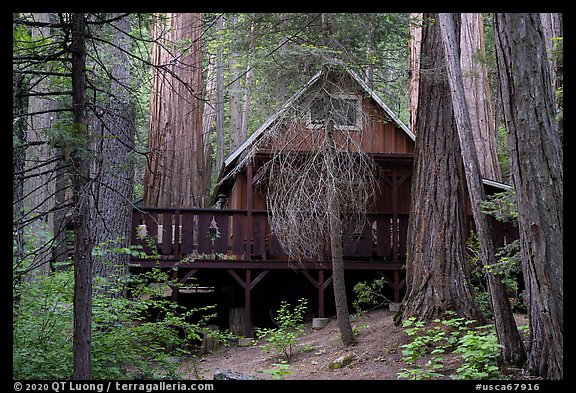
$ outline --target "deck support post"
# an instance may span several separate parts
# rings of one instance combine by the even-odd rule
[[[325,314],[325,304],[324,300],[325,300],[324,294],[325,290],[332,282],[332,276],[325,280],[324,274],[324,270],[320,269],[318,272],[318,281],[314,278],[305,270],[301,271],[304,276],[317,288],[318,292],[318,318],[324,318]]]
[[[245,269],[245,276],[244,280],[238,276],[238,275],[235,271],[231,269],[227,269],[228,273],[236,280],[245,291],[244,308],[244,322],[243,335],[246,337],[251,337],[252,335],[251,303],[251,291],[264,277],[270,270],[263,270],[252,282],[251,275],[251,269]]]
[[[324,318],[325,314],[324,295],[324,272],[323,270],[319,270],[318,289],[318,317],[320,318]]]
[[[395,304],[400,302],[400,287],[399,272],[398,270],[394,270],[393,275],[394,299]]]
[[[245,275],[245,295],[244,318],[244,333],[243,331],[245,337],[251,337],[252,333],[251,304],[251,270],[246,268]]]
[[[171,286],[172,291],[172,295],[171,297],[173,302],[177,302],[178,294],[178,286]],[[172,269],[172,279],[175,281],[179,280],[178,279],[178,269],[174,269],[173,271]]]
[[[393,270],[393,278],[391,282],[390,280],[382,270],[377,270],[376,273],[382,277],[388,284],[392,286],[393,292],[393,303],[400,303],[401,301],[400,294],[400,290],[405,286],[406,280],[405,278],[400,281],[400,270]]]

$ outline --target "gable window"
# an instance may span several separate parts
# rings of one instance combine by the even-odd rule
[[[337,95],[330,98],[330,111],[336,129],[341,130],[361,130],[361,97],[356,95]],[[310,106],[308,114],[308,120],[307,124],[308,128],[319,128],[323,127],[325,120],[324,105],[323,100],[315,100]]]

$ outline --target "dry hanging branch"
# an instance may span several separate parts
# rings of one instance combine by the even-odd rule
[[[271,150],[272,156],[263,169],[268,173],[259,184],[266,187],[267,207],[270,213],[270,228],[291,260],[321,260],[330,255],[330,214],[334,213],[329,201],[337,200],[340,208],[344,239],[353,239],[355,233],[360,233],[365,224],[365,214],[369,209],[377,184],[375,176],[375,162],[362,149],[362,130],[356,127],[336,127],[332,135],[333,153],[328,145],[325,132],[310,122],[310,109],[316,107],[329,108],[322,122],[329,117],[337,125],[349,116],[358,117],[360,112],[348,113],[341,103],[343,80],[326,80],[309,94],[293,104],[285,113],[282,120],[276,122],[252,149],[252,153],[263,148]],[[360,125],[364,119],[359,118],[355,122]]]

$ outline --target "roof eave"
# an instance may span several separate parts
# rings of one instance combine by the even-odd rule
[[[488,185],[497,188],[501,189],[505,191],[514,189],[513,186],[497,181],[485,178],[481,178],[484,185]]]
[[[226,158],[220,172],[221,175],[218,183],[220,183],[228,169],[235,161],[251,144],[255,142],[266,129],[272,124],[279,119],[305,91],[321,77],[323,71],[319,71],[308,81],[304,87],[287,100],[280,110],[270,117],[248,138],[240,145]],[[345,67],[346,70],[353,78],[371,97],[396,124],[410,137],[413,142],[417,138],[410,128],[400,120],[397,116],[382,100],[366,83],[363,79],[358,76],[355,72]],[[482,178],[483,184],[504,190],[509,190],[514,188],[512,186],[490,179]]]
[[[351,70],[347,70],[348,72],[356,81],[371,97],[398,126],[415,142],[415,135],[409,127],[404,123],[400,119],[382,100],[366,83],[363,79],[358,76],[355,72]]]
[[[288,100],[285,103],[280,110],[270,117],[248,138],[230,154],[224,162],[224,167],[226,168],[247,148],[274,122],[291,107],[294,102],[319,78],[323,71],[320,71],[313,76],[301,90],[296,93]]]

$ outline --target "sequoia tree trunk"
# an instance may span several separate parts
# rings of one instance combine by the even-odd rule
[[[409,86],[409,102],[410,108],[409,112],[410,120],[410,126],[413,132],[416,132],[416,115],[418,102],[420,71],[420,58],[422,35],[422,13],[411,13],[410,34],[411,38],[409,42],[410,64],[409,72],[410,77]]]
[[[244,142],[244,140],[241,135],[242,123],[242,106],[241,104],[242,98],[241,76],[239,70],[240,64],[239,59],[240,55],[238,47],[238,43],[231,42],[230,53],[228,56],[228,67],[230,76],[227,84],[229,97],[229,125],[230,147],[230,151],[233,151]],[[237,15],[232,14],[230,20],[230,29],[237,29],[239,24]]]
[[[500,90],[509,140],[512,175],[517,196],[518,217],[524,278],[528,295],[528,309],[530,332],[528,348],[528,364],[532,372],[547,379],[563,379],[563,150],[556,120],[551,78],[539,14],[514,14],[495,14],[494,26]]]
[[[414,316],[421,320],[432,320],[441,316],[448,311],[455,311],[459,316],[484,322],[484,318],[475,301],[465,254],[466,227],[464,177],[462,162],[448,84],[444,70],[444,59],[441,49],[441,39],[438,25],[429,23],[431,17],[425,13],[422,40],[419,91],[416,124],[415,162],[411,195],[412,195],[408,232],[406,275],[407,292],[402,305],[402,320]]]
[[[220,42],[218,46],[216,58],[216,127],[216,171],[219,172],[223,165],[225,158],[225,132],[224,123],[225,117],[224,84],[224,65],[223,42]],[[221,35],[224,31],[224,19],[223,15],[220,15],[217,20],[217,31],[219,32],[218,36],[221,37]]]
[[[459,62],[458,25],[453,18],[459,18],[459,14],[448,14],[440,13],[439,17],[440,27],[453,108],[457,131],[457,139],[460,145],[466,181],[476,230],[480,245],[482,262],[483,266],[490,266],[497,262],[491,224],[488,218],[481,210],[481,202],[485,200],[485,196],[472,127],[465,95],[464,80]],[[488,271],[487,277],[498,340],[501,346],[502,363],[507,366],[522,366],[526,359],[525,350],[513,316],[506,288],[500,276]]]
[[[159,21],[155,25],[153,34],[160,42],[152,44],[153,81],[151,91],[149,134],[149,162],[144,181],[144,205],[160,207],[204,207],[208,199],[211,174],[207,173],[204,154],[204,145],[209,142],[202,132],[202,59],[201,54],[202,32],[202,14],[194,13],[173,13],[168,15],[168,22]]]
[[[554,40],[563,36],[563,13],[540,13],[540,18],[545,39],[545,47],[546,45],[549,60],[550,70],[550,75],[553,87],[556,89],[560,86],[559,79],[559,75],[561,77],[562,70],[557,61],[551,55],[555,44]]]
[[[202,117],[202,134],[211,139],[212,134],[217,134],[216,126],[218,112],[217,79],[217,67],[214,54],[208,52],[208,64],[205,73],[206,84],[204,94],[204,105]],[[212,154],[213,150],[211,142],[204,145],[204,154],[206,159],[212,167]],[[218,162],[218,143],[217,141],[216,166],[216,170],[220,169]]]
[[[563,84],[563,67],[561,59],[555,52],[555,47],[557,43],[556,39],[563,37],[563,13],[540,13],[540,17],[546,45],[550,68],[551,82],[555,93]],[[563,116],[560,116],[558,120],[558,131],[560,134],[560,140],[563,141]],[[563,111],[562,95],[556,96],[556,105],[557,111]]]
[[[251,24],[249,38],[248,50],[246,62],[245,82],[244,95],[244,99],[241,120],[241,128],[240,137],[241,143],[248,137],[249,117],[251,102],[252,81],[254,72],[253,71],[254,67],[253,60],[255,48],[254,49],[255,44],[256,14],[251,14]]]
[[[500,170],[497,151],[497,135],[495,130],[487,67],[481,60],[485,55],[484,46],[484,32],[483,15],[479,13],[460,13],[461,24],[459,64],[462,70],[464,89],[472,131],[473,140],[477,154],[480,172],[483,178],[501,181]]]

